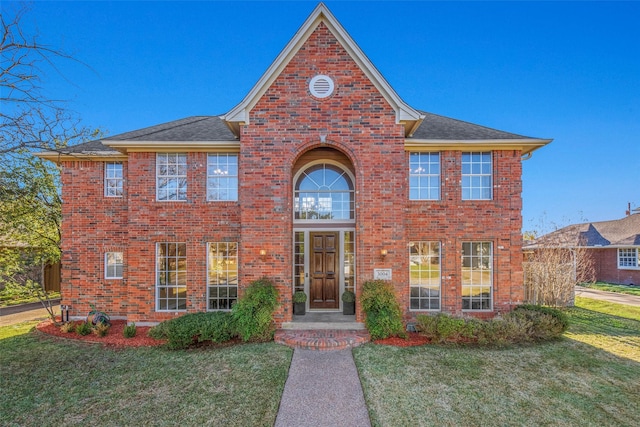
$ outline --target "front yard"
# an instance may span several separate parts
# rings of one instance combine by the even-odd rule
[[[380,426],[511,426],[531,425],[606,426],[640,426],[640,308],[577,298],[577,307],[570,310],[571,327],[561,341],[541,345],[499,349],[427,346],[410,348],[400,348],[371,344],[355,349],[354,353],[373,425]],[[203,348],[186,351],[170,351],[160,348],[114,350],[95,345],[56,340],[31,333],[33,323],[0,328],[0,425],[14,426],[33,425],[46,426],[92,424],[108,426],[123,425],[200,425],[273,426],[292,355],[291,349],[273,344],[248,344],[222,348]]]
[[[572,326],[561,341],[540,345],[501,349],[488,349],[427,346],[412,348],[399,348],[369,345],[355,349],[354,355],[359,371],[373,426],[520,426],[524,425],[549,426],[640,426],[640,407],[637,400],[640,395],[640,309],[578,298],[576,307],[569,311]],[[618,312],[618,316],[601,313],[606,310]]]

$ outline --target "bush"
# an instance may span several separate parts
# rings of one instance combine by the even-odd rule
[[[137,331],[136,326],[134,322],[132,322],[132,323],[125,326],[123,330],[123,336],[126,338],[131,338],[135,337]]]
[[[103,337],[107,335],[110,328],[110,324],[104,323],[97,323],[93,328],[93,333],[99,337]]]
[[[74,331],[75,329],[75,324],[72,322],[65,322],[67,323],[63,323],[60,327],[60,330],[65,333],[70,333]]]
[[[264,278],[253,282],[247,288],[243,295],[233,307],[232,310],[233,317],[238,335],[245,341],[265,341],[272,340],[275,330],[273,319],[273,313],[277,307],[278,293],[272,282]]]
[[[234,329],[231,314],[227,312],[209,312],[205,313],[194,313],[186,314],[180,317],[163,322],[149,330],[149,336],[156,339],[167,339],[167,346],[171,349],[184,349],[196,343],[207,341],[211,341],[215,343],[219,343],[227,341],[234,337]],[[132,325],[134,328],[135,335],[135,325]]]
[[[86,322],[80,322],[82,323],[78,323],[75,327],[75,332],[80,335],[84,336],[90,334],[92,330],[92,325]]]
[[[293,294],[293,298],[292,298],[294,303],[303,303],[307,301],[307,294],[302,291],[297,291]]]
[[[363,291],[360,300],[362,308],[366,315],[365,323],[372,339],[383,339],[392,336],[406,337],[402,321],[402,315],[400,307],[395,295],[395,290],[390,283],[379,280],[368,281],[363,284]]]
[[[342,301],[350,303],[355,302],[355,293],[351,291],[347,290],[348,291],[344,291],[341,297]]]
[[[568,326],[568,320],[564,313],[556,309],[542,306],[526,305],[518,307],[501,318],[496,318],[484,321],[472,318],[457,318],[442,313],[435,315],[417,315],[417,327],[420,333],[428,337],[435,342],[475,343],[480,345],[505,346],[512,344],[546,341],[558,338],[565,332]]]

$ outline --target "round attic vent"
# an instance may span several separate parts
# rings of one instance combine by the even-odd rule
[[[325,75],[317,75],[310,80],[309,87],[310,93],[317,98],[325,98],[329,96],[333,93],[334,88],[334,84],[333,80],[329,77]]]

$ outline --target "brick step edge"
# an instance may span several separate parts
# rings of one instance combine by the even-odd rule
[[[370,337],[368,331],[363,330],[286,330],[281,329],[275,332],[274,340],[276,343],[288,346],[292,348],[323,351],[341,350],[355,347],[370,342]]]

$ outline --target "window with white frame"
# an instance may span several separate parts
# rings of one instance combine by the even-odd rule
[[[302,172],[297,179],[294,191],[294,220],[322,221],[327,220],[350,221],[354,220],[354,190],[352,180],[348,173],[340,167],[327,163],[313,164]]]
[[[238,154],[216,153],[208,154],[207,169],[207,200],[212,201],[238,201]]]
[[[187,282],[186,243],[157,243],[156,248],[156,284],[157,306],[157,311],[179,311],[186,310]]]
[[[618,269],[636,269],[640,268],[640,252],[638,248],[618,248]]]
[[[123,279],[123,252],[106,252],[105,255],[105,279]]]
[[[434,241],[414,241],[409,243],[410,292],[410,310],[440,310],[441,282],[440,242]]]
[[[238,244],[235,242],[213,242],[208,244],[207,273],[207,280],[208,284],[207,288],[208,310],[230,310],[238,297]]]
[[[492,199],[492,152],[462,152],[462,200],[488,200]]]
[[[462,242],[462,310],[492,310],[493,264],[492,242]]]
[[[187,155],[184,153],[157,153],[156,167],[157,191],[157,201],[179,201],[186,200],[187,196]]]
[[[409,196],[410,200],[440,200],[440,153],[436,152],[416,152],[410,154],[410,183]]]
[[[105,197],[123,197],[123,163],[119,162],[106,162],[105,165],[105,180],[104,193]]]

